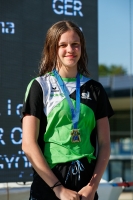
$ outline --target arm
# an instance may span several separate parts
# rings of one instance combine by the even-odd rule
[[[82,196],[82,200],[84,200],[84,196],[86,198],[87,196],[87,200],[93,200],[94,198],[95,193],[98,187],[100,181],[105,170],[107,166],[110,154],[110,129],[108,119],[109,118],[105,117],[98,120],[97,121],[97,126],[98,138],[98,142],[99,148],[97,161],[96,165],[92,178],[86,187],[82,188],[79,192],[83,197]]]
[[[22,149],[25,153],[27,157],[31,163],[33,167],[37,172],[42,179],[51,187],[59,180],[57,178],[49,167],[38,145],[37,141],[39,133],[40,120],[37,118],[31,115],[26,115],[25,117],[24,115],[22,126],[23,132],[22,145]],[[59,199],[68,200],[68,197],[72,196],[73,198],[73,200],[79,200],[79,196],[77,193],[77,192],[69,190],[65,188],[61,185],[61,186],[56,187],[53,189],[56,195]]]

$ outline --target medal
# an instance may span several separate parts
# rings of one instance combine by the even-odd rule
[[[54,68],[53,72],[56,78],[58,83],[62,90],[68,102],[70,109],[72,117],[73,129],[71,133],[71,142],[76,143],[74,142],[79,142],[81,141],[80,136],[79,129],[78,131],[77,125],[79,120],[80,108],[80,74],[78,73],[76,77],[76,108],[75,108],[69,95],[69,92],[67,88],[62,79],[56,70]]]
[[[80,142],[81,141],[80,134],[78,129],[73,129],[71,133],[71,142],[76,143],[76,142]]]

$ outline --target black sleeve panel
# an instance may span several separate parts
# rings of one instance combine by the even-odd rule
[[[41,118],[43,107],[43,94],[42,89],[39,83],[35,80],[31,81],[33,82],[30,82],[27,88],[24,101],[22,111],[22,117],[23,119],[24,115],[29,114],[34,116],[38,118],[38,119],[42,119]]]
[[[29,84],[26,91],[25,96],[25,97],[22,110],[22,116],[21,120],[27,114],[32,115],[36,117],[40,120],[40,126],[39,130],[38,143],[43,154],[44,152],[44,144],[45,146],[44,140],[43,138],[46,130],[47,120],[45,113],[44,115],[43,106],[43,94],[42,89],[40,85],[36,80],[32,80]]]
[[[114,113],[110,103],[107,95],[106,92],[101,84],[99,82],[99,85],[97,91],[97,98],[98,96],[97,101],[97,106],[96,113],[96,117],[97,121],[99,119],[107,116],[109,119]]]

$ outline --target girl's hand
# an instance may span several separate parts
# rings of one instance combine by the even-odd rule
[[[66,188],[61,185],[62,186],[55,187],[53,190],[58,198],[61,200],[80,200],[80,194],[79,196],[78,192],[71,190]]]
[[[77,193],[81,196],[82,196],[81,200],[94,200],[95,193],[96,191],[92,188],[93,187],[88,185],[84,187]]]

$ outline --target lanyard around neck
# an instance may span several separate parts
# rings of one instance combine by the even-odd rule
[[[72,115],[73,129],[77,129],[77,125],[79,120],[80,108],[80,74],[78,73],[76,77],[76,107],[75,109],[71,99],[69,95],[69,92],[64,82],[56,70],[54,68],[53,72],[58,82],[58,83],[62,90],[67,100],[70,107],[71,113]]]

